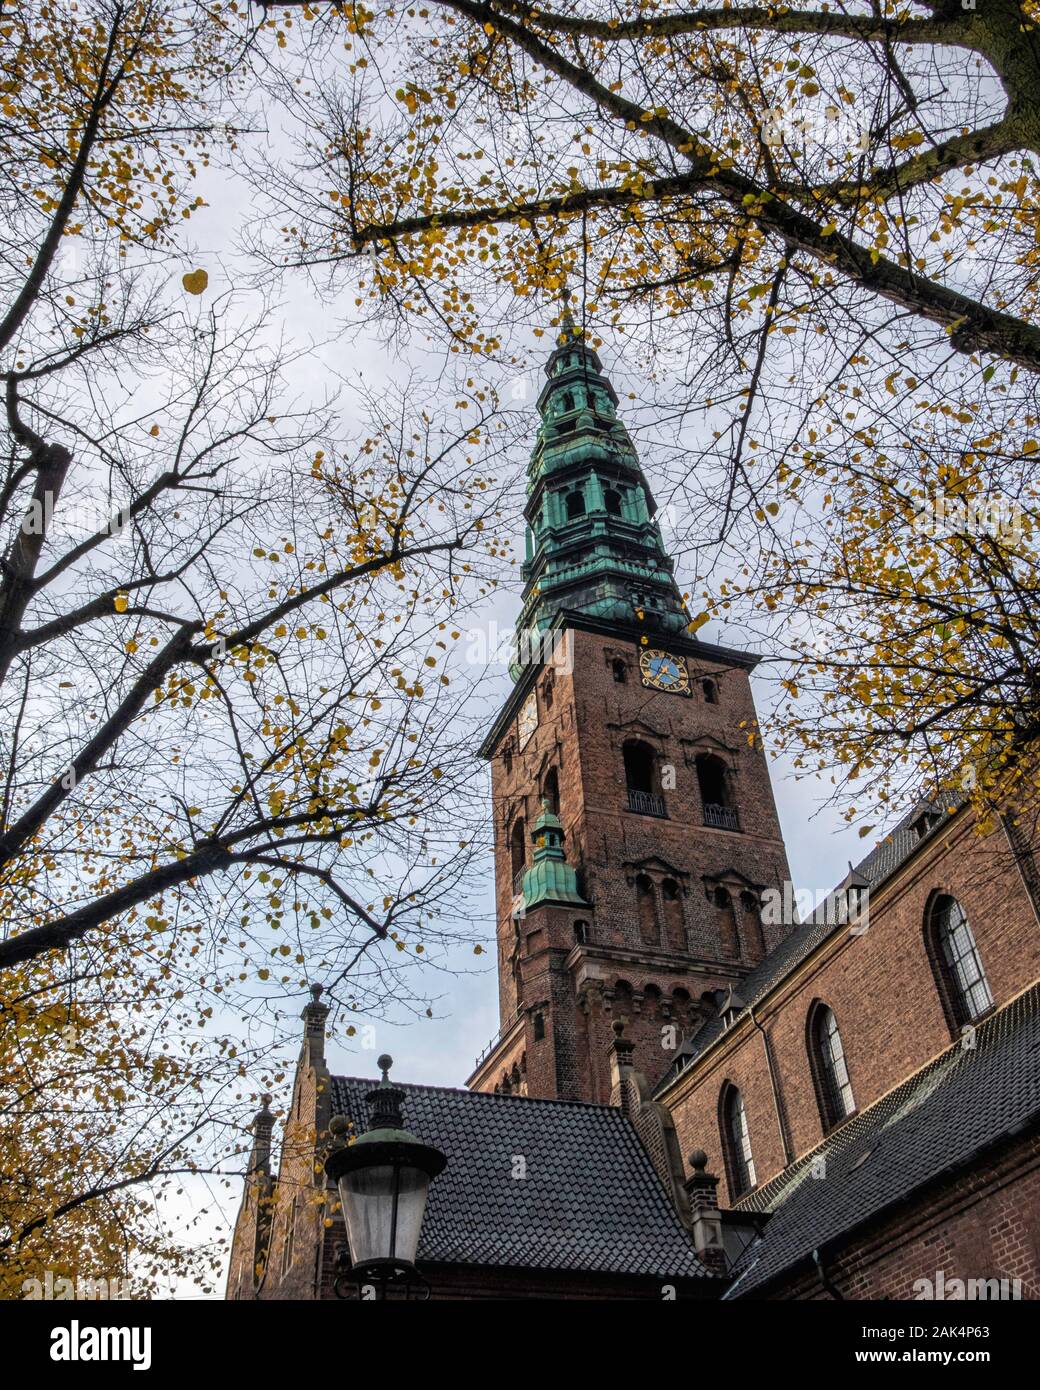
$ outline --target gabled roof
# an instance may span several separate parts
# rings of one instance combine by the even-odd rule
[[[848,930],[847,923],[827,908],[838,892],[836,888],[807,921],[798,925],[740,982],[739,991],[746,1005],[752,1007],[761,1001],[834,932]],[[919,836],[914,828],[923,809],[935,807],[944,811],[947,820],[959,802],[951,796],[940,802],[921,802],[851,871],[875,890],[927,839],[942,827],[938,824],[925,836]],[[721,1016],[710,1019],[680,1047],[673,1062],[654,1090],[658,1095],[728,1030]]]
[[[725,1297],[738,1298],[759,1290],[833,1240],[839,1240],[928,1183],[964,1166],[980,1151],[1040,1120],[1040,986],[1035,986],[978,1026],[972,1048],[957,1042],[912,1077],[830,1135],[819,1146],[758,1191],[737,1204],[736,1211],[772,1213],[761,1238],[748,1248],[734,1272],[737,1277]],[[823,1159],[825,1176],[813,1178],[813,1168]]]
[[[715,1277],[701,1263],[629,1119],[616,1107],[564,1101],[547,1101],[446,1088],[408,1085],[403,1110],[405,1127],[423,1141],[437,1146],[449,1157],[446,1169],[432,1184],[418,1251],[420,1261],[620,1274],[666,1279]],[[369,1124],[364,1097],[374,1086],[372,1079],[333,1077],[332,1110],[351,1118],[360,1132]],[[522,1161],[524,1176],[515,1176]]]

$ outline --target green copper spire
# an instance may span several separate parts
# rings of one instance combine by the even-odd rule
[[[525,911],[544,903],[555,903],[584,906],[589,905],[578,891],[576,872],[565,860],[563,848],[563,832],[560,820],[552,811],[548,799],[543,799],[541,812],[531,832],[534,845],[533,866],[524,873],[522,888]]]
[[[545,367],[547,381],[536,403],[541,420],[528,471],[526,518],[528,525],[521,629],[546,629],[563,609],[663,633],[684,634],[689,622],[654,515],[656,508],[630,436],[615,412],[619,400],[598,359],[576,326],[565,293],[559,340]]]

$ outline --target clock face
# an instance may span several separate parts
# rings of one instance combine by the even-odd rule
[[[685,659],[657,649],[645,649],[640,654],[640,666],[643,684],[664,692],[689,695],[691,693],[689,677]]]
[[[537,726],[538,720],[538,711],[536,691],[532,690],[525,699],[518,716],[518,741],[520,749],[524,747]]]

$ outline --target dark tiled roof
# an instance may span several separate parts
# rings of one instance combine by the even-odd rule
[[[846,929],[836,913],[826,910],[838,892],[837,887],[807,921],[799,925],[736,986],[745,1006],[753,1006],[761,1000],[835,931]],[[944,797],[941,802],[922,801],[852,870],[874,890],[921,844],[941,826],[938,821],[926,837],[919,836],[914,827],[923,810],[933,810],[947,816],[959,803],[952,797]],[[673,1063],[656,1088],[657,1095],[712,1045],[727,1030],[721,1016],[710,1019],[680,1047]]]
[[[630,1121],[618,1108],[577,1102],[547,1101],[427,1086],[405,1086],[404,1125],[422,1141],[436,1145],[448,1156],[448,1166],[432,1185],[418,1253],[424,1261],[640,1275],[659,1278],[708,1277]],[[368,1126],[365,1096],[373,1087],[373,1080],[334,1077],[333,1110],[353,1120],[359,1132]],[[518,1158],[526,1164],[526,1177],[513,1177]]]
[[[901,822],[875,846],[873,850],[855,867],[855,872],[867,879],[871,888],[876,888],[909,857],[913,850],[938,829],[963,802],[964,797],[953,793],[944,793],[934,800],[921,800]],[[925,836],[917,834],[916,824],[925,811],[935,816],[935,823]]]
[[[736,1206],[738,1210],[772,1213],[762,1237],[748,1249],[735,1272],[737,1277],[726,1297],[735,1298],[752,1293],[835,1238],[839,1238],[930,1181],[965,1165],[978,1151],[1040,1117],[1040,985],[1034,987],[977,1027],[974,1047],[953,1046],[866,1111],[845,1123],[812,1152]],[[813,1167],[823,1158],[825,1176],[813,1178]]]

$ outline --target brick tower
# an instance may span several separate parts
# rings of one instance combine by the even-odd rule
[[[625,1018],[637,1069],[656,1082],[680,1044],[779,939],[785,928],[762,923],[760,895],[788,879],[787,861],[764,754],[747,739],[755,714],[748,676],[758,658],[696,641],[654,516],[656,507],[630,437],[617,415],[617,395],[565,310],[563,333],[545,368],[547,380],[537,402],[540,424],[528,471],[525,585],[513,689],[482,748],[492,767],[501,1030],[468,1082],[472,1088],[605,1102],[610,1092],[608,1048],[615,1019]]]

